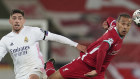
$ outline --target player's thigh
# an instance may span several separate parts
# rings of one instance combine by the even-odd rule
[[[43,75],[43,73],[39,71],[34,71],[28,74],[28,78],[26,79],[42,79]]]
[[[58,69],[56,72],[49,77],[47,78],[50,79],[64,79],[60,73]]]

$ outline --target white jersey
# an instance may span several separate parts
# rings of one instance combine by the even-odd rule
[[[34,69],[42,71],[45,69],[43,69],[44,67],[44,63],[43,59],[42,54],[40,51],[39,46],[39,41],[42,40],[49,40],[56,41],[61,43],[68,44],[75,47],[77,46],[77,43],[74,42],[60,35],[54,34],[50,32],[46,31],[44,31],[41,29],[37,27],[24,26],[23,28],[18,34],[14,32],[13,31],[3,37],[0,42],[0,62],[1,60],[4,56],[5,56],[7,52],[9,52],[13,60],[14,66],[14,70],[16,77],[16,78],[20,78],[19,77],[27,74]]]

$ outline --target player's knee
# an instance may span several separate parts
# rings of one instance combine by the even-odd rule
[[[29,77],[29,79],[40,79],[38,78],[40,77],[35,74],[31,74]]]

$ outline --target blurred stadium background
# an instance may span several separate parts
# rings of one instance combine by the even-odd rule
[[[93,42],[105,32],[105,30],[101,27],[103,22],[106,18],[110,16],[115,18],[121,13],[129,13],[131,16],[136,9],[140,9],[140,0],[0,0],[0,38],[11,31],[11,28],[9,24],[8,26],[9,11],[12,9],[16,8],[21,9],[25,11],[25,18],[29,20],[26,21],[28,25],[42,27],[43,25],[43,29],[46,29],[54,33],[60,34],[65,36],[75,41],[85,45],[89,45],[89,43]],[[119,53],[113,60],[109,66],[107,71],[106,74],[106,79],[140,79],[140,28],[136,27],[133,23],[132,27],[129,33],[126,37],[124,41],[124,43],[120,52]],[[56,60],[56,69],[71,61],[75,58],[79,56],[79,51],[72,47],[58,43],[54,42],[47,42],[49,43],[45,43],[41,44],[44,57],[45,60],[53,56]],[[0,79],[14,79],[13,65],[11,57],[7,54],[0,64]],[[35,23],[38,21],[38,24]],[[45,47],[46,49],[43,48]]]

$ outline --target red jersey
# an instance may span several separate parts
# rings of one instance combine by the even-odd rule
[[[117,53],[120,49],[122,45],[123,39],[123,37],[119,36],[116,26],[116,22],[115,19],[114,19],[110,17],[107,20],[109,27],[109,29],[104,33],[102,37],[101,37],[96,41],[92,43],[92,44],[88,46],[87,53],[82,53],[81,51],[80,56],[81,60],[90,66],[96,68],[97,73],[104,72],[112,59]]]

